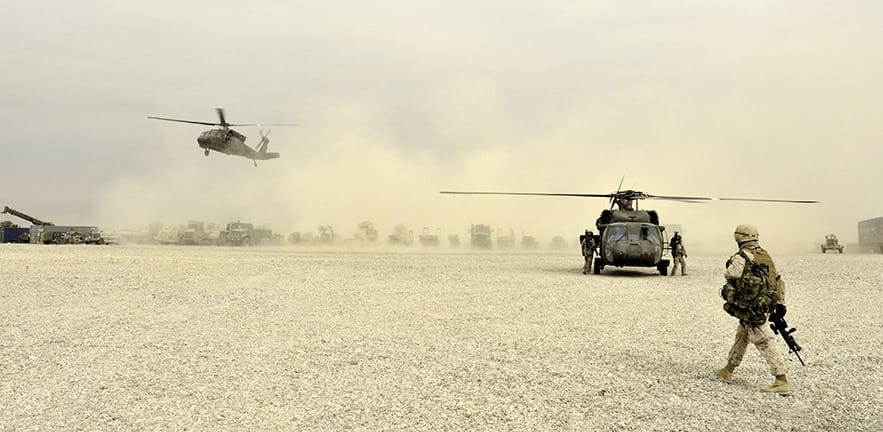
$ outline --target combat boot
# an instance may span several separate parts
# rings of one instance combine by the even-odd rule
[[[732,381],[734,370],[736,366],[729,363],[726,366],[720,369],[714,369],[714,373],[720,378],[727,383],[731,383]]]
[[[769,386],[765,386],[760,388],[761,392],[776,393],[783,396],[787,396],[791,394],[792,388],[785,375],[777,375],[773,384]]]

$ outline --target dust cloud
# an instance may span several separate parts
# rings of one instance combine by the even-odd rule
[[[160,147],[170,152],[169,163],[123,178],[106,188],[95,207],[103,224],[143,226],[154,220],[176,225],[191,220],[224,223],[236,220],[269,225],[284,236],[293,231],[316,232],[318,225],[331,225],[341,238],[352,237],[360,221],[372,221],[383,239],[402,223],[418,234],[425,228],[466,238],[471,223],[487,223],[504,234],[533,235],[545,246],[553,236],[560,235],[572,243],[583,229],[592,229],[599,211],[610,206],[605,198],[589,198],[440,195],[440,190],[476,190],[587,193],[611,193],[619,186],[662,195],[722,195],[742,197],[796,199],[819,198],[786,186],[763,186],[727,160],[733,154],[719,150],[683,153],[675,146],[644,142],[626,143],[614,136],[627,125],[612,126],[609,118],[600,131],[593,131],[576,120],[564,121],[553,131],[526,130],[529,140],[517,135],[516,119],[500,119],[501,110],[473,111],[467,123],[454,108],[438,112],[434,133],[450,133],[449,139],[472,144],[443,147],[422,146],[403,140],[396,123],[386,122],[368,107],[352,103],[346,109],[323,112],[317,123],[326,127],[274,131],[270,150],[282,152],[282,158],[252,166],[249,160],[213,153],[206,158],[190,137],[191,143],[167,142]],[[824,229],[817,223],[820,205],[714,202],[701,204],[646,200],[638,205],[659,211],[663,223],[680,224],[688,244],[699,250],[727,250],[732,247],[731,228],[746,221],[758,224],[764,240],[790,250],[814,250],[817,239],[805,233]]]
[[[817,205],[716,202],[697,204],[647,200],[640,205],[658,210],[663,223],[680,224],[692,250],[730,250],[734,225],[754,222],[770,250],[815,251],[825,234],[837,233],[845,244],[857,241],[857,221],[883,215],[883,202],[873,197],[874,186],[883,183],[881,132],[875,121],[883,115],[880,8],[870,2],[841,5],[813,1],[752,5],[699,2],[674,10],[664,5],[568,2],[544,5],[415,3],[291,5],[263,4],[247,13],[236,3],[213,2],[211,6],[157,2],[132,14],[129,6],[106,3],[102,14],[62,4],[48,11],[22,2],[10,11],[8,38],[0,38],[4,66],[0,81],[16,84],[0,88],[0,117],[7,121],[4,143],[16,151],[16,162],[4,165],[0,181],[20,185],[5,192],[4,202],[51,221],[114,227],[199,220],[220,223],[239,220],[271,225],[276,232],[314,232],[319,225],[331,225],[342,238],[350,237],[360,221],[372,221],[383,239],[399,223],[419,234],[424,227],[464,236],[471,222],[537,237],[542,245],[558,234],[573,242],[609,204],[603,199],[439,195],[440,190],[611,193],[620,185],[652,194],[819,200]],[[211,121],[214,107],[225,107],[231,122],[297,122],[298,128],[273,128],[270,149],[281,153],[281,159],[259,163],[214,153],[206,159],[194,142],[202,127],[146,120],[147,114]],[[242,127],[254,145],[259,131]]]

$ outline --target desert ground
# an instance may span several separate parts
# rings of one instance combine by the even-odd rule
[[[737,322],[722,311],[718,295],[725,256],[689,256],[687,277],[661,277],[652,269],[606,269],[603,275],[581,275],[581,256],[569,252],[487,253],[411,250],[350,252],[276,248],[0,245],[0,430],[621,430],[746,431],[883,430],[880,411],[883,401],[883,255],[773,255],[787,282],[788,323],[796,327],[806,367],[786,353],[794,395],[787,397],[760,393],[757,387],[773,382],[767,366],[752,346],[731,385],[715,379],[710,369],[724,365]]]

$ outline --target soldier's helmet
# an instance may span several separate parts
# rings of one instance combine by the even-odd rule
[[[593,232],[592,231],[588,231],[587,229],[586,234],[591,235],[593,235]]]
[[[734,238],[737,243],[741,243],[754,240],[758,240],[759,236],[757,228],[753,225],[747,224],[739,224],[735,229],[734,234]]]

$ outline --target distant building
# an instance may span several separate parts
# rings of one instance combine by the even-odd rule
[[[858,245],[861,252],[868,253],[883,253],[883,217],[880,217],[858,222],[858,237],[859,241]]]

